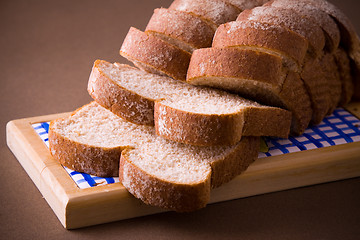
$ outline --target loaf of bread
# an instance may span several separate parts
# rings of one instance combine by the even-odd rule
[[[181,212],[192,211],[203,207],[208,203],[211,189],[226,183],[245,170],[257,157],[260,136],[288,137],[289,133],[296,135],[302,134],[309,124],[318,124],[339,105],[346,105],[354,97],[360,98],[360,41],[350,21],[338,8],[324,0],[176,0],[167,8],[156,8],[144,32],[134,28],[130,29],[120,49],[120,54],[142,70],[126,65],[98,60],[94,63],[88,84],[88,92],[95,101],[77,110],[68,117],[52,121],[49,130],[49,144],[51,153],[61,164],[77,171],[104,177],[119,176],[120,181],[129,192],[147,204]]]
[[[119,176],[121,183],[136,197],[148,204],[176,211],[192,211],[205,206],[209,200],[210,189],[226,183],[246,169],[257,157],[260,140],[256,137],[244,137],[241,141],[234,145],[207,147],[198,147],[169,141],[157,136],[153,127],[133,124],[120,118],[96,103],[93,102],[79,109],[66,118],[52,121],[49,130],[49,145],[51,153],[61,164],[77,171],[106,177],[111,176]]]
[[[291,117],[290,112],[279,108],[261,105],[257,103],[223,91],[202,87],[193,86],[185,82],[174,80],[170,78],[147,73],[124,64],[113,64],[98,59],[94,64],[89,80],[88,89],[89,94],[100,104],[122,118],[137,124],[155,125],[157,134],[167,139],[188,144],[208,146],[215,145],[235,144],[244,136],[268,136],[287,137],[290,131]]]
[[[319,124],[325,116],[331,114],[338,105],[346,105],[351,99],[353,92],[354,86],[358,85],[358,69],[359,40],[350,22],[340,10],[325,1],[301,0],[273,0],[261,6],[241,12],[235,21],[220,25],[215,34],[213,41],[212,48],[194,50],[187,73],[187,81],[192,84],[215,87],[238,93],[242,96],[252,99],[264,104],[282,107],[291,111],[293,115],[292,129],[291,133],[295,135],[301,135],[309,124]],[[248,57],[244,57],[244,50],[253,52],[258,57],[267,55],[272,58],[272,64],[259,60],[255,61]],[[284,80],[274,83],[272,76],[275,64],[283,66],[279,79]],[[296,73],[298,77],[292,77],[290,81],[284,81],[285,77],[289,72],[291,77]],[[263,72],[263,76],[259,78],[259,72]]]

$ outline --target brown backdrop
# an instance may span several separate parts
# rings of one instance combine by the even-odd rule
[[[126,63],[117,53],[130,26],[135,26],[143,31],[155,7],[168,7],[171,1],[151,0],[133,1],[110,0],[104,1],[86,0],[38,1],[1,0],[0,5],[0,108],[1,147],[0,152],[0,239],[150,239],[233,239],[357,239],[360,235],[360,178],[335,182],[210,205],[203,210],[186,214],[166,213],[122,221],[71,231],[65,230],[30,179],[7,147],[5,139],[5,123],[13,119],[71,111],[91,101],[86,91],[87,81],[93,61],[98,58]],[[333,0],[352,20],[360,34],[360,0]]]

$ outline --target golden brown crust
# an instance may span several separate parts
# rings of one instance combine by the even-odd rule
[[[141,199],[144,203],[155,206],[180,212],[190,212],[205,207],[210,197],[210,186],[211,180],[210,175],[202,182],[191,184],[178,184],[167,181],[165,179],[161,179],[143,170],[134,164],[132,162],[128,155],[130,151],[137,151],[128,149],[122,152],[120,160],[119,180],[129,192],[137,198]]]
[[[155,9],[153,14],[146,28],[145,32],[150,33],[156,33],[158,37],[162,35],[167,39],[171,39],[170,43],[175,44],[180,48],[191,53],[194,49],[207,47],[211,46],[212,39],[215,32],[213,28],[208,23],[204,21],[200,18],[192,14],[175,10],[161,8],[159,9]]]
[[[135,28],[131,27],[120,49],[120,55],[121,55],[134,63],[134,64],[148,72],[160,72],[173,78],[179,80],[185,80],[188,66],[192,55],[179,48],[149,34],[147,34]]]
[[[118,172],[120,157],[121,153],[123,149],[120,147],[111,148],[107,148],[97,147],[85,144],[80,143],[69,139],[56,132],[53,127],[54,121],[50,123],[48,139],[49,137],[49,146],[50,152],[54,158],[58,160],[61,164],[69,168],[79,172],[82,172],[101,177],[118,177]]]
[[[244,121],[242,112],[234,113],[235,114],[208,115],[184,111],[168,106],[161,101],[157,101],[155,104],[155,125],[156,133],[160,136],[173,141],[189,144],[202,146],[223,145],[230,145],[239,142],[242,136]]]
[[[269,23],[285,27],[303,36],[309,43],[309,47],[308,51],[312,56],[316,56],[320,55],[325,45],[325,37],[322,29],[317,25],[309,21],[304,20],[304,17],[293,9],[280,9],[268,6],[263,6],[261,7],[257,7],[250,10],[245,10],[238,16],[237,21],[255,21],[265,23]]]
[[[155,102],[155,128],[158,135],[167,139],[183,143],[203,146],[224,145],[229,145],[236,144],[244,136],[274,136],[288,138],[291,121],[291,113],[287,111],[277,108],[248,106],[238,112],[232,114],[210,115],[187,112],[168,106],[165,101]]]
[[[235,6],[241,10],[242,11],[246,9],[251,9],[255,7],[260,6],[269,1],[271,0],[223,0]]]
[[[176,0],[170,5],[169,9],[173,9],[179,11],[190,12],[205,19],[209,22],[216,27],[223,23],[235,20],[238,15],[241,11],[240,9],[233,5],[221,0],[206,1],[200,0]]]
[[[285,75],[282,68],[282,62],[279,57],[268,54],[246,49],[228,48],[206,48],[202,49],[199,49],[193,52],[187,75],[187,81],[192,84],[198,77],[206,77],[217,76],[253,80],[277,86],[281,86],[283,82]]]
[[[295,61],[298,67],[302,65],[308,48],[308,42],[304,37],[292,31],[281,26],[265,23],[250,21],[235,21],[220,25],[215,34],[212,46],[215,47],[223,47],[254,46],[262,48],[265,50],[271,50]]]
[[[113,112],[115,114],[135,124],[154,125],[154,100],[148,99],[120,86],[104,73],[100,69],[101,60],[96,60],[94,63],[88,84],[88,91],[90,95],[97,103]]]
[[[330,52],[334,52],[338,48],[340,41],[340,32],[335,22],[329,15],[313,5],[309,4],[304,1],[294,0],[274,0],[276,1],[271,1],[263,5],[265,6],[269,6],[277,8],[288,9],[292,9],[297,12],[301,14],[304,18],[321,27],[324,31],[326,43],[326,50]]]

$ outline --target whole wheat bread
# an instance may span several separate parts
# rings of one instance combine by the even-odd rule
[[[51,153],[61,164],[77,171],[102,176],[119,176],[120,182],[136,197],[141,199],[148,204],[177,211],[191,211],[205,206],[209,199],[211,188],[219,186],[229,181],[244,170],[256,159],[259,145],[259,139],[255,137],[244,137],[240,143],[230,146],[198,147],[174,142],[163,139],[157,136],[153,127],[136,125],[126,121],[100,106],[95,101],[79,109],[66,118],[52,121],[49,130],[49,144]]]
[[[291,115],[288,111],[273,107],[264,106],[257,103],[223,91],[203,87],[199,87],[165,77],[143,72],[127,65],[109,63],[105,61],[97,60],[94,64],[92,72],[89,79],[88,90],[91,96],[101,105],[109,109],[119,116],[138,124],[155,124],[157,133],[165,138],[180,142],[197,145],[233,144],[240,140],[242,136],[271,136],[286,137],[289,133]]]

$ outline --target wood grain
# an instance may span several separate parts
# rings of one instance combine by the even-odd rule
[[[75,183],[61,165],[52,158],[48,149],[31,126],[32,123],[48,121],[69,115],[69,113],[58,114],[14,120],[7,124],[7,144],[44,197],[65,228],[71,229],[162,212],[165,210],[145,205],[136,199],[119,183],[111,184],[84,189],[79,189]],[[212,190],[210,203],[224,201],[261,194],[332,181],[360,176],[360,142],[340,145],[259,159],[248,168],[248,170],[230,182],[216,189]],[[360,103],[351,103],[347,109],[358,117],[360,116]]]

